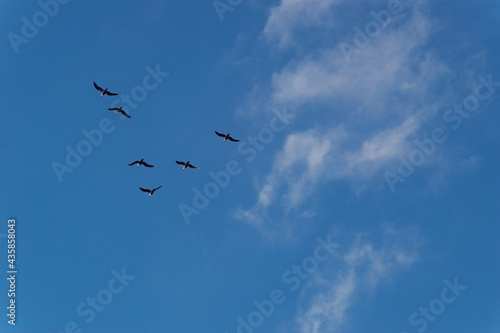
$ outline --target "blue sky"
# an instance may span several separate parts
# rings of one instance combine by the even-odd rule
[[[2,116],[0,127],[2,154],[0,247],[3,254],[0,266],[2,311],[1,332],[240,332],[314,333],[377,332],[500,332],[500,300],[498,253],[499,218],[500,78],[500,4],[492,0],[470,2],[403,0],[399,1],[283,0],[264,3],[251,0],[191,1],[115,1],[97,2],[44,0],[0,3]],[[7,323],[7,219],[16,218],[16,327]],[[120,105],[133,117],[128,120],[106,109]],[[93,82],[120,95],[99,97]],[[127,165],[140,158],[156,167],[152,169]],[[229,133],[241,142],[225,142],[213,132]],[[189,161],[200,168],[183,170],[175,161]],[[164,186],[150,197],[138,189]]]

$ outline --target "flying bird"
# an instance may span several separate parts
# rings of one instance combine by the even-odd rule
[[[108,110],[112,111],[116,111],[116,114],[121,113],[125,116],[129,118],[130,118],[132,117],[128,115],[122,108],[123,107],[118,108],[114,107],[116,108],[108,108]]]
[[[177,164],[182,165],[183,165],[183,169],[184,171],[187,167],[195,169],[198,169],[198,167],[196,167],[189,163],[191,162],[189,160],[187,163],[179,161],[176,161]]]
[[[234,142],[238,142],[240,141],[235,139],[231,137],[230,138],[230,133],[227,134],[227,135],[220,133],[219,134],[216,130],[215,133],[219,136],[224,138],[224,141],[229,140]]]
[[[160,189],[163,186],[160,186],[152,190],[146,189],[145,189],[141,187],[140,188],[141,191],[149,193],[149,196],[152,196],[156,190]]]
[[[142,159],[139,161],[135,161],[129,164],[129,166],[131,166],[135,164],[137,164],[137,167],[141,166],[139,165],[144,165],[146,167],[155,167],[152,165],[147,164],[149,163],[144,162],[144,160]]]
[[[105,96],[103,95],[107,95],[114,96],[119,94],[109,92],[107,88],[105,89],[104,89],[100,87],[94,82],[94,86],[97,90],[101,92],[101,97]]]

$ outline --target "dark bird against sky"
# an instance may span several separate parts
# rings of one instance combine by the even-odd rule
[[[240,141],[235,139],[231,137],[230,138],[230,133],[227,134],[227,135],[220,133],[216,131],[214,132],[219,136],[224,138],[224,141],[229,140],[234,142],[238,142]]]
[[[149,194],[149,196],[153,195],[155,191],[161,188],[163,186],[160,186],[152,190],[142,188],[141,186],[140,189],[141,190],[144,192],[150,193]]]
[[[135,161],[129,164],[129,166],[131,166],[135,164],[137,164],[137,167],[141,166],[139,165],[144,165],[146,167],[154,167],[154,166],[149,164],[145,162],[144,163],[144,159],[139,160],[141,161]]]
[[[185,163],[186,162],[176,161],[177,164],[182,165],[183,165],[183,169],[184,171],[187,167],[195,169],[198,169],[198,167],[193,166],[195,165],[190,164],[190,160]]]
[[[105,96],[103,95],[108,95],[113,96],[118,95],[117,93],[113,93],[109,92],[107,88],[105,89],[104,89],[100,87],[94,82],[93,81],[94,86],[97,90],[101,92],[101,97]]]
[[[132,117],[128,115],[122,108],[123,107],[118,108],[114,107],[116,108],[108,108],[108,110],[112,111],[116,111],[116,114],[121,113],[125,116],[129,118],[130,118]]]

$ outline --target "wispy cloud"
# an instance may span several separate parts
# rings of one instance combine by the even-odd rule
[[[310,130],[306,132],[292,134],[287,137],[282,151],[277,154],[274,160],[272,170],[268,176],[266,182],[259,193],[259,199],[257,204],[266,207],[273,202],[276,190],[281,183],[286,182],[289,188],[288,197],[292,206],[302,201],[302,197],[307,194],[307,186],[316,182],[322,173],[324,173],[327,160],[331,159],[331,154],[338,149],[337,145],[345,136],[344,131],[340,128],[321,135],[318,131]]]
[[[351,109],[354,104],[359,109],[367,109],[372,117],[381,112],[397,113],[401,111],[397,100],[403,100],[408,104],[408,96],[414,101],[429,93],[433,84],[447,72],[446,66],[430,51],[424,48],[428,41],[432,28],[431,21],[414,9],[413,15],[396,28],[385,30],[348,65],[339,47],[315,50],[303,59],[292,61],[280,71],[273,74],[272,80],[273,90],[272,98],[275,103],[299,106],[309,102],[345,102]]]
[[[421,239],[418,232],[412,228],[404,230],[396,230],[384,224],[380,240],[376,242],[368,240],[375,235],[358,235],[348,252],[341,257],[341,269],[326,275],[336,275],[335,279],[318,276],[305,288],[309,290],[318,290],[314,293],[303,293],[302,304],[306,304],[297,312],[296,321],[299,325],[299,332],[308,333],[339,332],[349,319],[349,310],[367,294],[372,292],[378,288],[382,282],[386,283],[391,281],[400,270],[408,268],[418,260],[417,252],[421,244]]]
[[[270,221],[267,210],[278,203],[286,214],[309,198],[327,180],[348,179],[355,188],[377,176],[384,165],[410,149],[411,139],[416,136],[421,126],[432,117],[447,96],[437,88],[451,71],[427,45],[435,28],[432,21],[421,12],[420,2],[392,19],[392,26],[387,27],[377,36],[348,64],[339,46],[313,49],[306,55],[290,61],[281,69],[272,74],[271,83],[270,104],[290,105],[303,114],[313,109],[326,113],[323,123],[288,135],[283,146],[275,155],[271,169],[257,184],[257,197],[255,205],[248,209],[240,209],[237,216],[257,227],[264,228],[263,220]],[[325,8],[341,5],[342,1],[319,1],[313,6],[307,6],[308,1],[283,0],[280,6],[272,9],[264,32],[266,36],[279,35],[283,42],[290,38],[284,30],[291,31],[305,24],[288,22],[293,17],[303,14],[304,20],[329,20],[322,16]],[[353,38],[350,31],[345,38]]]
[[[342,126],[322,132],[316,129],[293,133],[287,136],[283,147],[275,156],[271,171],[264,177],[265,181],[259,189],[257,202],[249,209],[240,211],[238,216],[258,228],[265,228],[262,217],[267,215],[267,209],[279,199],[278,205],[282,205],[287,213],[299,206],[316,191],[318,185],[323,184],[329,180],[349,178],[356,186],[360,181],[364,183],[388,162],[393,160],[398,154],[411,148],[410,143],[405,139],[416,131],[419,125],[418,117],[412,117],[397,126],[373,134],[369,137],[361,140],[354,135],[348,134]],[[343,148],[348,145],[352,146],[354,140],[358,140],[357,147]]]
[[[282,0],[280,5],[271,9],[269,18],[263,32],[267,40],[273,42],[277,42],[277,45],[281,48],[288,46],[294,42],[293,37],[294,30],[299,27],[307,27],[311,26],[332,24],[332,14],[331,7],[343,2],[343,0]]]

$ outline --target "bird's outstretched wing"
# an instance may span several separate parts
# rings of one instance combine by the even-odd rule
[[[189,164],[188,167],[195,169],[199,169],[199,168],[194,166],[194,165]]]
[[[185,163],[184,162],[176,161],[177,164],[181,165],[185,165]]]
[[[160,186],[156,188],[153,190],[155,191],[161,188],[163,186]]]
[[[149,189],[145,189],[141,187],[140,188],[141,191],[150,193],[151,191]]]
[[[119,94],[116,93],[112,93],[108,91],[107,91],[104,93],[111,96],[115,96]]]
[[[131,118],[131,116],[130,116],[124,111],[120,111],[123,115],[129,118]]]
[[[131,163],[130,162],[129,166],[135,165],[136,164],[140,162],[141,161],[136,161]]]
[[[93,81],[94,86],[97,90],[102,92],[103,90],[104,89],[100,87],[94,82]]]
[[[120,111],[120,108],[115,108],[117,107],[113,108],[108,108],[108,110],[115,111]]]
[[[141,163],[146,167],[154,167],[154,166],[149,164],[145,162]]]
[[[225,137],[225,135],[217,132],[218,131],[215,131],[216,135],[220,136],[221,137]]]
[[[228,139],[231,141],[235,142],[239,142],[241,140],[237,140],[229,136]]]

